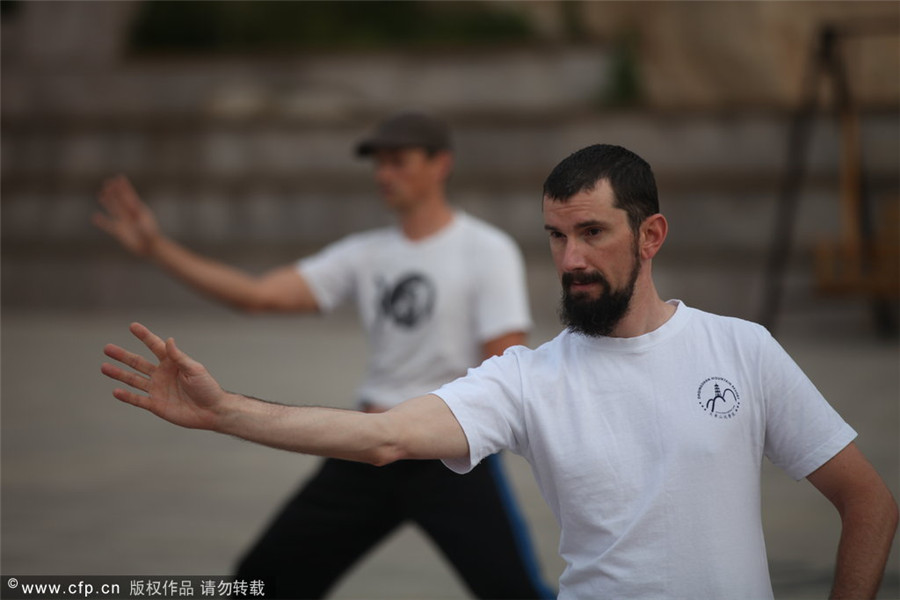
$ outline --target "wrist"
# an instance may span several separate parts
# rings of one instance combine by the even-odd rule
[[[219,433],[241,436],[240,434],[241,424],[246,421],[246,416],[251,409],[250,405],[253,401],[253,399],[231,392],[223,391],[223,395],[213,411],[214,415],[211,429]]]
[[[225,391],[222,397],[214,409],[215,414],[212,429],[217,432],[260,443],[265,443],[266,435],[272,430],[273,420],[278,421],[284,416],[278,413],[286,407],[250,396]]]
[[[144,258],[158,262],[162,260],[168,240],[161,232],[145,235],[143,243],[140,249],[140,255]]]

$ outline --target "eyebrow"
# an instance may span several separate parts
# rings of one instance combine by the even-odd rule
[[[590,220],[586,221],[583,221],[575,224],[575,229],[583,229],[595,227],[603,227],[608,226],[606,222],[598,220]],[[559,231],[559,229],[555,227],[548,224],[544,224],[544,229],[548,231]]]

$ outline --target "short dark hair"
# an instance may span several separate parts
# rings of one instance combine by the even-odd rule
[[[591,190],[603,179],[609,181],[615,200],[614,206],[626,210],[630,225],[635,232],[647,217],[659,212],[658,194],[654,175],[649,164],[638,155],[620,146],[604,144],[596,144],[582,149],[568,156],[555,167],[545,181],[543,188],[543,196],[552,201],[565,202],[578,193]]]

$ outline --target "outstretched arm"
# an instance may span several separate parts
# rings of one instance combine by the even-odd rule
[[[225,264],[197,254],[164,235],[153,212],[141,199],[128,179],[120,175],[105,182],[98,197],[103,210],[93,214],[92,223],[119,242],[123,247],[134,255],[151,261],[196,291],[231,307],[250,312],[282,311],[309,312],[319,309],[315,298],[303,277],[290,265],[272,270],[257,277]]]
[[[328,408],[279,405],[224,391],[203,365],[180,350],[171,338],[164,341],[142,325],[134,323],[130,330],[156,357],[157,363],[115,345],[107,345],[104,350],[106,355],[131,370],[114,363],[104,363],[100,371],[134,389],[116,388],[112,394],[119,400],[147,410],[161,418],[184,427],[210,430],[235,436],[264,445],[296,452],[360,461],[380,465],[403,459],[459,458],[468,455],[468,444],[462,429],[450,410],[440,398],[430,395],[409,400],[386,412],[373,414]]]
[[[883,481],[855,444],[851,443],[828,462],[808,476],[808,480],[825,496],[832,502],[840,514],[842,526],[831,598],[874,598],[879,588],[898,523],[898,508],[895,500]]]

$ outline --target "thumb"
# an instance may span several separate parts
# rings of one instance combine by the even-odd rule
[[[166,354],[181,370],[190,375],[199,373],[205,370],[202,364],[193,359],[188,355],[177,347],[174,338],[171,337],[166,340]]]

